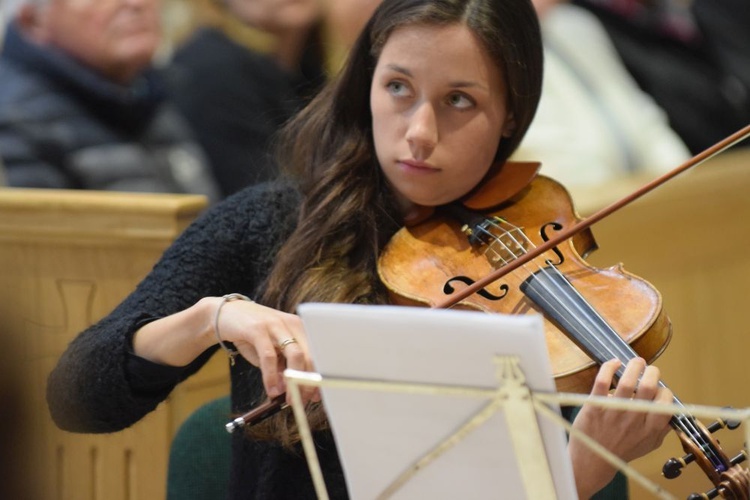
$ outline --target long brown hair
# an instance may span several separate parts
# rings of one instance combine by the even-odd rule
[[[298,226],[280,250],[268,280],[263,302],[268,306],[292,313],[302,301],[350,303],[386,303],[387,295],[377,277],[376,262],[381,249],[401,224],[399,209],[376,160],[371,126],[372,117],[369,105],[371,82],[379,55],[389,36],[395,29],[409,25],[439,25],[464,24],[481,40],[505,77],[508,89],[508,109],[517,124],[511,136],[501,140],[495,159],[504,161],[519,144],[535,113],[541,89],[542,71],[542,48],[537,17],[529,0],[384,0],[359,36],[340,75],[329,83],[313,101],[284,128],[279,141],[279,163],[299,184],[303,197]],[[288,445],[298,439],[293,419],[289,413],[282,413],[271,419],[266,428],[256,426],[249,430],[254,437],[273,437]],[[320,406],[308,410],[311,426],[320,430],[327,424]]]

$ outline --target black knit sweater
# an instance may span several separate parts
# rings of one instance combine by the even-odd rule
[[[47,398],[52,417],[61,428],[77,432],[101,433],[118,431],[135,423],[164,400],[177,383],[196,372],[217,348],[210,349],[188,366],[181,368],[163,367],[134,356],[130,349],[132,335],[145,321],[169,315],[188,308],[203,297],[236,292],[258,297],[277,250],[296,225],[299,196],[292,188],[267,184],[245,189],[204,214],[181,235],[132,294],[109,315],[80,334],[70,345],[49,377]],[[232,447],[232,469],[229,490],[229,499],[291,499],[316,498],[302,450],[290,453],[274,443],[252,441],[237,432]],[[262,386],[260,371],[239,357],[231,370],[233,411],[244,412],[259,402]],[[342,472],[332,436],[328,431],[316,436],[319,456],[331,498],[343,498],[347,496]]]

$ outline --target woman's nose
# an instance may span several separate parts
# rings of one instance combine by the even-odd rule
[[[411,149],[412,154],[416,160],[423,160],[429,157],[437,144],[438,140],[438,133],[437,120],[435,110],[431,103],[427,102],[422,102],[414,111],[410,119],[406,134],[406,139]]]

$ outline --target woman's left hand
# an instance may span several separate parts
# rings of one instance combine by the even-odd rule
[[[625,461],[629,461],[644,455],[659,447],[669,430],[670,415],[665,414],[607,409],[592,405],[584,405],[574,422],[573,427],[583,432]],[[605,396],[609,394],[615,397],[666,403],[673,402],[673,395],[670,390],[658,385],[660,374],[659,369],[653,366],[647,366],[643,358],[635,358],[628,363],[614,391],[610,391],[616,372],[621,365],[620,360],[612,360],[602,364],[590,394],[596,396]],[[606,485],[614,476],[615,470],[611,465],[588,448],[579,440],[572,436],[568,447],[573,466],[580,498],[587,498]]]

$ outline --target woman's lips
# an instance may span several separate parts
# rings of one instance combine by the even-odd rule
[[[413,172],[431,173],[438,172],[439,169],[427,163],[410,160],[400,160],[396,163],[398,163],[402,169]]]

